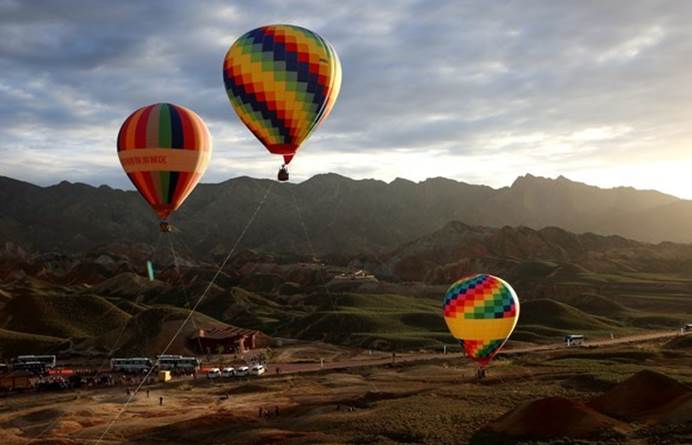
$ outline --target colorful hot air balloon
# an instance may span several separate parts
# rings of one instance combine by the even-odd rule
[[[332,46],[320,36],[306,29],[291,25],[269,25],[252,30],[240,37],[229,49],[224,60],[223,75],[226,91],[233,107],[240,119],[271,153],[283,156],[285,164],[282,168],[286,181],[288,177],[285,167],[291,160],[300,146],[317,126],[328,116],[337,98],[341,82],[341,66],[337,55]]]
[[[497,277],[486,274],[479,274],[463,278],[453,283],[446,293],[443,307],[445,320],[448,328],[454,337],[460,341],[469,357],[484,367],[488,364],[505,343],[517,324],[519,313],[519,303],[516,293],[508,283]]]
[[[117,140],[118,155],[123,168],[134,185],[160,218],[162,231],[169,231],[169,226],[165,221],[171,213],[178,208],[192,191],[206,170],[212,151],[210,134],[205,124],[197,114],[184,107],[167,103],[160,103],[143,107],[131,114],[122,125]]]

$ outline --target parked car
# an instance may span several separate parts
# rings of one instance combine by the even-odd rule
[[[207,374],[207,378],[210,379],[215,379],[221,377],[221,372],[219,368],[212,368],[208,370]]]
[[[235,376],[235,369],[232,367],[225,367],[221,372],[221,376],[225,378],[227,378]]]
[[[253,365],[249,371],[251,375],[259,376],[265,373],[266,372],[266,368],[262,365],[260,364],[256,364],[258,365]]]
[[[247,376],[249,372],[249,368],[246,366],[240,366],[242,367],[238,367],[235,371],[235,375],[238,376]]]

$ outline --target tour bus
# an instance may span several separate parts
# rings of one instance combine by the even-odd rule
[[[37,375],[46,375],[46,366],[44,363],[37,361],[23,361],[21,362],[15,362],[12,367],[15,371],[23,370],[21,371],[28,371]]]
[[[56,355],[21,355],[14,358],[13,362],[14,366],[13,366],[16,370],[18,364],[40,363],[46,368],[54,368],[56,365]]]
[[[133,357],[131,358],[117,358],[111,359],[111,370],[115,372],[138,373],[148,372],[153,366],[152,360],[145,357]]]
[[[183,357],[180,355],[158,355],[156,363],[160,371],[161,370],[172,370],[177,362],[178,358],[179,359]]]
[[[581,345],[584,343],[585,337],[584,335],[576,335],[572,334],[574,335],[568,335],[564,337],[564,339],[566,346],[574,346]]]
[[[201,362],[195,357],[185,357],[181,355],[161,355],[157,357],[158,370],[168,370],[178,374],[190,374],[199,370]]]

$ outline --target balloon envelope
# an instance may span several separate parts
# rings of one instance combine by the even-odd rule
[[[447,291],[444,300],[444,316],[447,326],[454,337],[461,341],[468,356],[482,366],[486,366],[508,339],[515,327],[519,317],[519,303],[516,293],[508,283],[497,277],[485,274],[479,274],[463,278],[453,283]]]
[[[206,170],[212,151],[210,134],[202,119],[192,111],[184,107],[167,103],[159,103],[139,108],[127,118],[120,129],[117,142],[118,155],[123,168],[134,185],[161,219],[165,219],[178,208],[192,191]]]
[[[223,67],[223,75],[226,91],[233,107],[240,119],[271,153],[283,155],[286,163],[290,161],[302,143],[329,114],[339,93],[341,81],[341,69],[338,57],[332,46],[316,33],[300,27],[291,25],[269,25],[252,30],[240,37],[227,52]]]

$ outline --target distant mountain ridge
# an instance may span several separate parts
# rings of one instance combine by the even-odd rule
[[[450,221],[444,227],[384,254],[326,255],[316,259],[308,255],[262,253],[244,249],[235,253],[217,274],[216,264],[185,257],[182,261],[152,253],[150,246],[110,244],[84,253],[55,253],[31,254],[10,243],[0,246],[0,358],[11,354],[56,351],[68,354],[104,354],[121,338],[117,351],[137,354],[158,352],[172,330],[198,296],[205,295],[194,322],[208,327],[224,324],[259,330],[275,336],[381,348],[408,348],[437,347],[452,340],[446,330],[440,308],[441,296],[452,281],[472,273],[493,273],[508,280],[521,298],[522,314],[514,341],[553,342],[570,332],[602,335],[642,329],[675,329],[689,320],[692,289],[692,244],[643,243],[616,236],[571,233],[554,226],[537,230],[525,227],[488,228]],[[144,259],[154,259],[155,280],[148,279]],[[183,338],[175,347],[176,353],[189,353]],[[357,278],[362,268],[375,274],[375,278]],[[189,325],[183,337],[192,336],[194,325]]]
[[[469,225],[453,221],[437,231],[403,245],[384,257],[385,262],[363,265],[368,269],[377,271],[380,275],[393,277],[399,280],[442,284],[451,282],[458,277],[490,269],[513,282],[556,275],[567,276],[583,273],[665,273],[686,275],[692,268],[692,244],[682,244],[667,242],[656,244],[634,241],[615,235],[604,236],[591,233],[575,234],[556,227],[548,227],[537,230],[526,227],[513,228],[508,226],[499,229]]]
[[[498,189],[441,178],[433,178],[417,183],[398,178],[390,183],[377,180],[355,180],[334,174],[322,174],[300,183],[274,183],[266,201],[240,247],[267,251],[330,254],[386,253],[457,221],[474,226],[525,226],[537,229],[554,226],[578,233],[590,232],[606,235],[615,235],[647,242],[673,241],[687,243],[692,241],[692,202],[654,191],[642,191],[624,187],[604,189],[560,178],[550,179],[527,175],[519,177],[511,186]],[[159,234],[154,214],[136,192],[64,182],[53,186],[42,187],[0,176],[0,244],[11,242],[25,249],[42,252],[56,250],[80,252],[105,244],[132,243],[156,244]],[[178,238],[192,256],[220,254],[229,249],[271,184],[271,180],[240,177],[216,184],[200,184],[171,221],[179,231]]]

